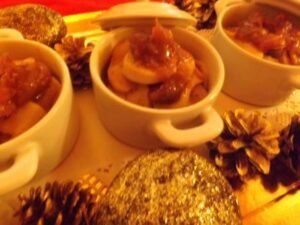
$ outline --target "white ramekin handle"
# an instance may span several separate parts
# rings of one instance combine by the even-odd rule
[[[38,154],[40,146],[35,143],[31,143],[26,146],[20,151],[15,156],[13,164],[7,169],[1,172],[0,173],[0,195],[7,193],[22,186],[28,182],[33,178],[37,171],[39,159],[39,154]]]
[[[160,120],[153,122],[152,126],[152,130],[162,142],[170,146],[175,147],[191,147],[195,146],[200,145],[218,136],[222,132],[223,128],[223,123],[222,119],[214,109],[210,109],[203,112],[201,116],[204,122],[197,126],[191,128],[185,129],[180,129],[175,127],[170,120]]]
[[[4,38],[17,39],[24,39],[22,34],[18,31],[14,29],[8,28],[1,28],[0,31],[0,39]]]
[[[300,74],[291,74],[289,77],[289,81],[291,85],[295,88],[300,89]]]

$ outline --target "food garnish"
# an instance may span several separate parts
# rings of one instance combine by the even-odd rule
[[[236,109],[223,114],[224,125],[224,129],[221,135],[207,144],[210,151],[210,155],[214,163],[217,167],[230,182],[234,186],[239,183],[241,184],[246,181],[255,177],[258,175],[265,179],[267,185],[269,184],[272,186],[282,183],[287,185],[300,178],[300,123],[299,114],[295,114],[291,119],[290,124],[279,130],[272,127],[270,122],[258,112],[254,111],[247,111],[243,109]]]
[[[275,158],[280,152],[278,137],[279,137],[279,132],[272,129],[271,123],[267,120],[258,112],[248,112],[242,109],[237,109],[235,110],[226,112],[223,117],[224,119],[224,129],[220,136],[208,144],[210,149],[210,153],[216,165],[223,173],[227,178],[239,178],[243,180],[252,176],[258,173],[261,174],[270,174],[271,160]]]
[[[99,210],[99,202],[106,190],[103,184],[96,178],[90,175],[86,175],[80,181],[56,182],[58,181],[49,182],[42,187],[31,188],[27,195],[22,194],[18,196],[20,206],[16,211],[15,215],[22,225],[95,225]]]
[[[74,89],[91,88],[91,80],[89,68],[89,63],[90,55],[94,47],[92,44],[86,45],[84,37],[76,38],[72,36],[67,36],[62,39],[60,43],[56,43],[54,47],[56,51],[60,54],[65,61],[69,68],[72,82]]]

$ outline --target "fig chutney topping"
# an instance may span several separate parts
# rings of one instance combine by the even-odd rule
[[[2,55],[0,58],[0,120],[8,117],[20,106],[29,101],[39,97],[40,94],[48,87],[52,77],[51,73],[47,67],[43,63],[36,61],[32,58],[28,58],[22,61],[13,60],[6,55]]]
[[[203,99],[207,93],[207,83],[206,74],[203,72],[201,62],[195,59],[192,54],[180,46],[174,39],[171,31],[162,27],[157,20],[150,34],[144,33],[134,33],[127,39],[117,44],[112,53],[107,72],[107,78],[103,77],[109,87],[117,94],[121,97],[131,102],[144,106],[156,108],[177,108],[187,106]],[[200,94],[194,94],[191,97],[192,90],[197,85],[203,87]]]
[[[164,29],[157,21],[155,25],[152,29],[152,34],[148,35],[143,33],[137,33],[133,35],[130,39],[130,50],[132,54],[135,61],[145,67],[156,71],[157,76],[161,76],[162,79],[165,79],[171,76],[177,69],[177,64],[179,60],[177,49],[180,48],[174,40],[171,31]]]
[[[178,75],[174,75],[169,79],[168,80],[157,87],[154,87],[149,93],[149,98],[150,102],[154,102],[162,104],[169,104],[174,102],[178,100],[180,97],[185,87],[186,82],[182,79],[182,77]]]
[[[300,30],[299,28],[292,19],[292,17],[283,12],[274,16],[266,15],[268,14],[258,11],[249,15],[249,16],[237,26],[228,28],[231,31],[233,31],[233,38],[237,40],[249,43],[253,45],[264,54],[264,57],[270,58],[283,64],[300,65]]]
[[[0,145],[10,139],[15,137],[27,130],[40,120],[50,109],[56,100],[59,94],[61,85],[57,79],[52,74],[49,68],[43,63],[31,57],[20,60],[15,60],[11,58],[6,54],[2,54],[0,57]]]

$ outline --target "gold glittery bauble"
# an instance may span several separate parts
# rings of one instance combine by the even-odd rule
[[[19,4],[21,5],[12,6],[0,9],[0,28],[13,28],[21,32],[26,39],[38,41],[47,45],[52,46],[57,42],[63,37],[67,34],[67,28],[62,16],[57,12],[45,6],[40,5],[36,4]]]
[[[236,109],[238,110],[228,112],[224,114],[224,130],[220,136],[208,144],[208,145],[211,150],[211,155],[213,158],[215,163],[225,176],[230,178],[233,177],[237,177],[244,178],[250,175],[253,175],[258,172],[264,174],[269,174],[270,171],[271,161],[280,152],[278,138],[280,133],[272,129],[271,123],[264,118],[257,112],[247,112],[242,109]]]
[[[54,48],[62,57],[65,61],[69,68],[72,82],[74,88],[79,89],[91,87],[91,80],[89,68],[89,61],[91,53],[94,47],[93,45],[85,45],[85,37],[75,38],[72,36],[68,36],[63,38],[60,43],[55,44]]]
[[[227,181],[217,169],[206,160],[194,152],[187,150],[173,152],[165,151],[157,151],[147,154],[142,155],[125,167],[111,184],[101,202],[98,225],[120,224],[125,225],[141,224],[162,225],[176,225],[180,224],[197,225],[240,225],[241,221],[239,208],[231,187]]]
[[[83,178],[80,182],[71,182],[61,183],[55,182],[46,184],[43,189],[41,187],[35,188],[31,188],[29,195],[19,195],[19,200],[20,206],[16,213],[16,217],[18,218],[22,225],[94,225],[98,215],[99,201],[102,194],[101,193],[104,187],[101,182],[92,177],[88,176]]]

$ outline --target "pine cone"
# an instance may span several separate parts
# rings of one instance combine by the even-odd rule
[[[75,38],[71,36],[68,36],[62,39],[61,43],[57,43],[54,47],[56,51],[60,54],[65,61],[69,68],[72,81],[74,88],[77,89],[86,88],[91,87],[91,81],[89,67],[89,58],[94,46],[92,45],[85,46],[85,37],[79,38]]]
[[[209,28],[213,28],[215,26],[216,20],[216,13],[214,9],[214,5],[217,0],[175,0],[175,5],[179,8],[188,12],[197,19],[197,29]]]
[[[279,140],[281,152],[278,158],[282,160],[288,167],[293,172],[298,176],[300,176],[300,115],[296,115],[291,118],[291,123],[280,132],[280,136]]]
[[[35,188],[31,188],[28,196],[23,195],[19,195],[19,199],[20,207],[15,214],[19,219],[22,225],[94,225],[98,215],[98,209],[99,193],[92,192],[88,184],[88,186],[82,184],[82,182],[70,182],[62,183],[54,182],[45,184],[43,191],[41,187]],[[98,186],[99,188],[99,182],[97,182]]]
[[[220,136],[207,145],[211,149],[210,154],[217,166],[224,174],[228,178],[240,177],[242,180],[257,173],[268,174],[270,171],[271,160],[280,152],[279,148],[278,139],[279,133],[273,130],[272,131],[271,123],[265,119],[257,112],[250,112],[246,113],[243,109],[236,109],[238,110],[228,112],[224,114],[224,129]]]

